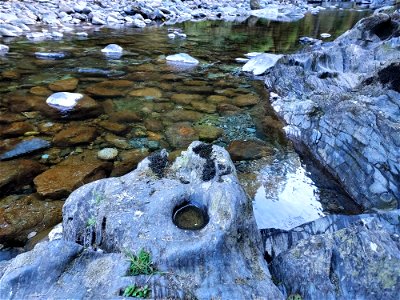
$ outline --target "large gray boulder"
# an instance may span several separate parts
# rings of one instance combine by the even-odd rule
[[[329,216],[298,227],[289,231],[275,230],[263,230],[263,234],[267,256],[271,262],[270,269],[275,281],[287,296],[298,294],[305,299],[398,299],[400,287],[400,210],[395,210],[390,212],[355,216]]]
[[[390,15],[379,13],[358,22],[356,26],[333,42],[316,46],[299,54],[289,55],[283,58],[274,66],[266,77],[266,85],[278,94],[271,97],[271,101],[275,110],[287,124],[286,130],[293,140],[306,146],[310,151],[331,173],[337,177],[351,196],[365,208],[398,208],[400,204],[400,131],[398,130],[400,122],[400,81],[398,75],[400,71],[400,41],[398,35],[400,28],[400,14],[397,12]]]
[[[261,238],[252,213],[252,205],[238,182],[234,166],[227,152],[220,147],[194,142],[175,162],[172,166],[168,166],[166,151],[153,155],[141,162],[136,170],[122,177],[105,179],[88,184],[73,192],[67,200],[63,209],[63,239],[39,244],[32,251],[19,256],[0,267],[0,298],[28,299],[36,297],[55,298],[61,295],[65,298],[119,298],[122,289],[133,283],[142,286],[146,284],[150,286],[152,298],[195,299],[253,299],[282,299],[282,295],[271,280],[267,264],[263,258]],[[196,230],[179,229],[173,222],[173,215],[182,204],[192,202],[205,209],[207,216],[203,219],[208,221],[204,228]],[[155,266],[160,271],[152,276],[127,276],[129,265],[126,252],[137,253],[142,249],[150,252]]]

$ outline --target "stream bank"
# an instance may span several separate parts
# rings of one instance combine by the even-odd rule
[[[275,284],[279,286],[283,292],[282,296],[269,279],[269,273],[263,261],[260,257],[262,252],[255,228],[254,220],[250,216],[248,202],[238,208],[243,210],[235,211],[238,207],[233,208],[230,213],[234,214],[237,213],[240,217],[245,217],[246,221],[244,221],[239,217],[234,221],[239,223],[232,227],[228,226],[224,228],[221,232],[214,229],[219,229],[215,223],[210,222],[210,227],[206,227],[200,234],[209,233],[216,236],[217,245],[212,249],[218,249],[222,251],[205,256],[211,265],[206,264],[204,259],[201,258],[197,261],[188,262],[184,259],[172,255],[172,261],[169,261],[167,257],[171,258],[169,251],[162,260],[159,255],[155,255],[156,260],[160,259],[160,266],[176,265],[177,269],[182,268],[179,272],[183,271],[187,277],[182,278],[188,283],[190,279],[191,272],[198,267],[201,272],[201,266],[207,265],[210,270],[216,265],[213,265],[214,259],[220,260],[218,255],[225,253],[227,248],[230,249],[232,257],[246,257],[245,261],[232,259],[229,263],[236,269],[241,268],[247,275],[244,279],[233,272],[234,270],[221,278],[209,277],[215,281],[205,283],[199,288],[186,285],[172,277],[160,278],[158,277],[152,280],[152,290],[160,292],[156,295],[170,295],[176,297],[183,297],[195,293],[198,298],[206,298],[211,295],[224,295],[228,300],[233,296],[247,298],[251,295],[246,294],[246,290],[241,288],[242,284],[247,290],[250,284],[252,293],[261,297],[265,296],[279,299],[280,297],[294,295],[300,293],[303,297],[316,298],[320,294],[313,294],[313,288],[310,293],[305,289],[304,285],[298,286],[298,279],[290,279],[297,276],[290,271],[298,270],[301,265],[311,264],[310,270],[315,271],[319,277],[320,265],[324,271],[327,266],[331,266],[332,272],[324,273],[324,280],[329,280],[331,284],[324,282],[332,290],[328,293],[333,298],[339,298],[343,295],[350,296],[354,296],[353,291],[348,292],[348,287],[352,288],[356,286],[355,282],[360,278],[365,278],[361,276],[353,280],[349,280],[349,284],[345,286],[336,283],[346,274],[337,269],[336,261],[340,262],[340,259],[353,259],[353,256],[348,256],[347,248],[336,250],[341,244],[343,236],[349,236],[356,241],[360,235],[365,237],[361,244],[354,248],[355,253],[359,252],[367,246],[371,249],[366,257],[356,257],[355,263],[362,265],[373,266],[366,269],[371,271],[366,278],[370,283],[374,279],[374,275],[379,274],[377,282],[373,282],[370,286],[361,280],[361,286],[367,290],[366,295],[370,291],[374,292],[371,297],[378,297],[383,294],[390,299],[396,297],[395,293],[398,289],[398,275],[396,272],[396,268],[389,270],[389,274],[378,272],[383,269],[387,263],[393,263],[394,268],[398,265],[398,255],[395,247],[398,242],[397,227],[398,223],[396,220],[397,212],[393,211],[393,216],[387,216],[377,217],[378,221],[377,229],[383,227],[381,231],[377,232],[374,236],[362,228],[358,228],[354,234],[348,234],[348,231],[342,232],[337,236],[334,237],[337,244],[330,248],[326,246],[321,247],[321,243],[316,243],[311,239],[310,245],[300,249],[300,253],[310,251],[310,247],[316,245],[318,250],[333,249],[332,254],[339,250],[340,256],[325,256],[316,262],[322,262],[316,267],[310,260],[305,261],[307,258],[303,256],[293,264],[290,263],[291,256],[285,256],[284,251],[290,251],[282,246],[282,252],[273,250],[280,255],[275,264],[272,260],[272,267]],[[140,249],[134,249],[133,245],[138,240],[126,240],[123,232],[119,231],[121,227],[126,228],[132,227],[132,215],[135,216],[134,222],[141,222],[142,204],[145,208],[148,202],[141,203],[135,198],[143,198],[141,196],[130,198],[131,190],[129,194],[121,192],[121,200],[129,198],[135,205],[139,205],[138,210],[134,211],[125,210],[125,202],[118,203],[110,202],[109,197],[102,197],[95,193],[88,193],[90,208],[82,212],[73,212],[66,210],[64,211],[65,219],[64,217],[65,226],[68,230],[64,238],[69,240],[56,241],[38,245],[35,250],[18,257],[14,260],[2,263],[1,268],[2,280],[0,285],[5,295],[9,295],[10,290],[16,291],[12,284],[14,279],[12,271],[25,265],[27,261],[36,262],[32,268],[23,268],[19,269],[21,283],[26,284],[25,279],[30,277],[31,271],[40,278],[47,276],[51,277],[51,284],[55,283],[55,278],[61,279],[56,284],[49,288],[49,286],[36,286],[36,282],[27,283],[24,287],[29,286],[34,290],[26,289],[21,289],[17,291],[18,295],[38,295],[45,296],[49,290],[54,292],[75,295],[74,292],[79,293],[80,296],[93,297],[98,293],[109,292],[117,298],[121,289],[125,286],[134,282],[140,284],[144,284],[146,279],[145,277],[134,279],[124,276],[127,268],[126,258],[119,253],[124,245],[136,252]],[[232,168],[231,163],[227,158],[222,159],[221,163],[221,167],[212,160],[206,154],[211,151],[205,149],[197,149],[194,154],[189,149],[189,158],[187,157],[180,162],[190,162],[193,158],[195,163],[190,167],[195,167],[193,171],[183,169],[180,175],[174,180],[179,181],[178,186],[190,184],[192,180],[186,180],[188,175],[194,173],[199,178],[204,178],[204,168],[214,164],[218,170],[219,174],[222,178],[222,182],[228,184],[235,183],[229,187],[235,189],[233,194],[231,190],[228,195],[236,195],[241,196],[237,199],[240,203],[245,197],[242,190],[236,186],[238,186],[236,177],[222,167],[228,165]],[[122,93],[125,87],[129,86],[129,92],[139,93],[137,87],[130,86],[131,82],[115,82],[110,89],[110,83],[104,83],[106,80],[101,80],[101,84],[94,87],[99,88],[104,88],[104,84],[108,90],[115,93],[113,96],[118,97],[118,93]],[[83,155],[77,153],[77,157],[73,155],[69,158],[70,168],[75,168],[84,161],[89,167],[98,166],[91,160],[97,155],[88,155],[85,150]],[[317,224],[334,223],[340,223],[333,226],[343,229],[343,222],[348,227],[355,220],[362,222],[367,219],[374,218],[374,216],[361,216],[360,219],[349,217],[343,217],[346,221],[337,222],[336,217],[326,218],[328,222],[316,221],[315,226],[325,227]],[[47,267],[52,270],[57,262],[57,273],[45,272],[47,274],[39,273],[35,273],[35,264],[39,266],[54,253],[60,253],[60,250],[64,250],[62,256],[50,261]],[[151,196],[158,190],[150,189],[157,184],[152,171],[146,170],[139,168],[133,177],[148,176],[149,190],[149,195]],[[96,185],[93,184],[76,191],[69,201],[71,203],[81,201],[83,198],[81,192],[91,188]],[[218,219],[223,220],[222,224],[231,224],[231,219],[226,215],[220,215],[222,209],[215,211],[213,206],[210,212]],[[190,133],[193,139],[199,132],[196,130],[192,130],[191,126],[186,123],[184,127],[175,128],[175,132]],[[100,160],[98,169],[95,168],[88,173],[93,175],[92,179],[96,178],[98,170],[108,171],[109,163]],[[210,185],[199,180],[203,192],[194,195],[200,197],[206,193],[203,189],[215,188],[218,184],[214,182]],[[139,68],[140,72],[146,72],[146,76],[154,72],[154,67],[147,65],[144,67],[142,63]],[[151,90],[146,90],[140,89],[140,93],[151,93],[150,97],[158,98],[156,87],[154,85]],[[385,260],[383,265],[371,265],[374,261],[374,254],[379,253],[380,257]],[[198,77],[196,82],[191,81],[191,84],[182,84],[196,87],[197,92],[201,95],[206,92],[199,87]],[[102,273],[104,276],[98,279],[99,270],[104,269],[104,266],[110,266],[112,274],[106,274]],[[127,213],[126,226],[121,226],[118,217],[122,213]],[[124,132],[123,128],[102,123],[103,125],[107,125],[108,130],[112,130],[118,132]],[[213,286],[218,282],[222,283],[224,287],[215,292],[214,288],[210,289],[209,286]],[[270,154],[270,149],[261,143],[260,152]],[[89,274],[96,274],[97,281],[92,277],[82,278],[82,272]],[[147,232],[143,232],[137,238],[144,241],[148,238]],[[152,223],[154,219],[148,220],[150,214],[144,218],[145,227]],[[243,91],[246,87],[242,85],[241,90],[237,91],[239,98],[243,94],[250,94]],[[305,282],[308,287],[310,278],[320,278],[318,277],[306,276],[302,284]],[[100,190],[106,187],[105,181],[95,182],[103,186],[96,186]],[[72,265],[77,269],[72,269],[71,273],[64,272],[65,268]],[[241,238],[243,233],[254,238],[245,241]],[[52,197],[64,191],[54,191],[46,195]],[[270,126],[276,122],[271,122],[271,118],[266,118],[265,122]],[[60,146],[68,139],[56,139],[56,143],[61,143]],[[294,249],[294,259],[299,259],[298,255],[299,251]],[[68,222],[72,223],[76,217],[77,226],[69,226]],[[271,250],[267,252],[271,259],[276,258]],[[77,282],[81,283],[83,279],[85,283],[84,286],[78,286],[74,289]],[[219,158],[226,156],[222,150],[216,150],[220,154]],[[166,235],[165,242],[173,242],[175,241]],[[122,184],[119,180],[109,180],[117,185]],[[164,195],[163,191],[155,194],[154,198]],[[367,229],[371,231],[376,229],[367,223]],[[107,195],[114,195],[115,190],[111,188]],[[161,93],[168,91],[168,86],[163,86]],[[251,129],[247,132],[251,133],[254,127],[248,125],[245,129]],[[78,149],[72,146],[67,155]],[[321,230],[317,230],[312,232],[314,234],[327,232]],[[174,78],[173,81],[181,81],[187,83],[186,77],[184,80]],[[169,142],[174,143],[180,142],[170,137]],[[109,205],[116,205],[115,210],[109,210]],[[220,234],[228,236],[226,240],[224,238],[218,239]],[[170,230],[177,230],[173,227],[169,228],[170,224],[164,227]],[[113,281],[112,288],[108,289],[111,286],[103,285]],[[215,203],[220,203],[215,199],[206,204]],[[190,254],[197,253],[194,249],[189,249]],[[186,108],[190,106],[189,111],[193,111],[193,107],[191,103]],[[89,213],[100,212],[100,214],[93,216]],[[226,270],[227,261],[225,262],[222,270]],[[61,132],[61,128],[53,128],[57,132]],[[151,249],[157,254],[157,246]],[[164,289],[165,286],[174,286],[170,289]],[[97,103],[90,100],[89,104],[94,105]],[[52,87],[60,85],[51,82]],[[290,234],[299,230],[299,228],[295,228]],[[109,211],[113,216],[104,215]],[[99,144],[106,147],[103,140]],[[354,244],[354,240],[349,240],[349,244]],[[93,85],[89,91],[95,91]],[[146,125],[149,127],[155,125],[154,123]],[[140,193],[140,187],[134,191]],[[75,281],[69,281],[72,275]],[[87,249],[82,252],[82,245]],[[104,256],[102,247],[107,252]],[[92,290],[93,285],[99,288]],[[145,174],[137,174],[141,170]],[[43,109],[43,107],[37,106],[33,108],[38,108]],[[234,247],[240,245],[240,250]],[[285,262],[287,267],[281,267]],[[110,275],[114,276],[111,280],[108,276]],[[102,284],[106,290],[101,290]],[[155,99],[145,98],[146,101]],[[147,111],[152,108],[146,106]],[[136,206],[133,206],[129,208],[133,210]],[[266,243],[266,249],[270,249],[268,245]],[[116,278],[115,274],[122,274]],[[181,101],[180,100],[175,97],[175,101]],[[109,222],[110,218],[115,224]],[[307,240],[308,236],[305,234],[305,240]],[[70,282],[76,283],[68,286]],[[38,88],[33,90],[38,93]],[[101,92],[96,97],[101,97]],[[94,82],[91,80],[88,86]],[[90,111],[96,112],[96,108]],[[110,253],[115,250],[118,253]],[[57,290],[60,286],[61,282],[61,290]],[[378,291],[384,291],[381,295]],[[98,128],[96,123],[93,127]],[[227,283],[230,288],[226,289]],[[114,238],[107,238],[111,235]],[[77,261],[73,260],[78,256]],[[39,90],[43,93],[43,88]],[[238,120],[244,121],[246,118]],[[233,119],[233,124],[237,119]],[[41,192],[46,193],[46,189]],[[283,263],[278,260],[283,259]],[[143,190],[148,191],[147,187]],[[191,141],[188,138],[186,142]],[[224,178],[230,178],[225,181]],[[165,187],[167,184],[161,184]],[[192,190],[198,189],[198,186]],[[151,214],[152,217],[157,214]],[[328,244],[332,242],[329,239]],[[298,245],[289,245],[295,247]],[[207,242],[210,240],[206,237]],[[172,117],[176,118],[176,114]],[[89,140],[93,137],[89,136]],[[196,179],[192,182],[196,183]],[[121,222],[125,222],[121,218]],[[276,237],[276,241],[280,240]],[[384,245],[388,245],[389,249]],[[131,114],[129,117],[133,118]],[[74,130],[79,129],[75,127]],[[237,249],[239,253],[235,252]]]

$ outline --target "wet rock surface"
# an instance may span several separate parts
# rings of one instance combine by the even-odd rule
[[[75,189],[84,184],[107,176],[111,167],[108,163],[97,159],[97,154],[93,151],[86,151],[84,153],[70,157],[54,167],[49,169],[37,176],[34,180],[35,186],[37,191],[41,196],[58,199],[68,196]]]
[[[47,199],[43,199],[37,195],[33,194],[28,196],[24,195],[11,195],[0,200],[0,243],[5,246],[10,245],[24,245],[31,237],[44,230],[52,228],[62,220],[62,214],[61,212],[64,201],[48,201]],[[29,214],[29,218],[25,217]]]
[[[285,130],[294,140],[305,144],[315,157],[325,165],[343,184],[351,196],[361,205],[366,208],[398,208],[400,201],[400,186],[398,162],[400,161],[398,126],[400,119],[398,82],[396,72],[400,58],[398,48],[399,12],[390,15],[378,13],[359,22],[354,28],[340,37],[332,44],[323,44],[303,53],[287,56],[272,69],[266,80],[267,85],[280,95],[271,97],[273,107],[287,124]]]
[[[266,256],[270,262],[270,270],[275,281],[286,296],[298,294],[305,299],[353,299],[357,298],[370,299],[397,299],[400,286],[400,241],[399,237],[400,227],[399,219],[400,211],[396,210],[389,212],[352,216],[332,215],[295,228],[290,231],[272,230],[261,230],[265,244]]]
[[[33,250],[4,263],[1,268],[0,296],[4,297],[13,291],[13,296],[19,298],[44,293],[48,296],[61,294],[65,297],[104,297],[119,298],[120,292],[130,284],[144,285],[146,281],[151,291],[151,298],[186,298],[208,299],[216,296],[225,299],[239,299],[252,297],[282,299],[282,295],[271,281],[267,266],[261,254],[261,240],[252,213],[252,208],[236,177],[235,168],[226,151],[219,147],[194,142],[171,166],[167,165],[166,152],[162,152],[142,161],[136,170],[122,177],[105,179],[84,186],[72,193],[63,207],[63,239],[38,244]],[[180,230],[172,221],[172,212],[185,201],[195,201],[207,207],[209,222],[202,230]],[[145,249],[151,253],[152,261],[160,273],[152,276],[127,276],[129,264],[125,255],[126,251],[137,254],[140,249]],[[215,173],[204,181],[204,172],[210,168],[212,163]]]

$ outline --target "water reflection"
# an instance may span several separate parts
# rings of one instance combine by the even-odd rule
[[[50,143],[51,147],[23,156],[43,168],[40,172],[0,191],[0,209],[7,207],[12,215],[20,215],[21,224],[32,217],[27,207],[9,205],[6,197],[42,204],[42,199],[62,200],[85,180],[64,174],[78,174],[77,161],[90,172],[91,168],[98,163],[104,168],[97,176],[120,176],[132,170],[139,160],[153,151],[165,148],[176,154],[193,140],[201,139],[225,147],[234,140],[258,139],[263,141],[266,155],[263,159],[236,164],[241,182],[255,203],[256,216],[260,228],[276,227],[287,228],[321,216],[321,206],[324,212],[348,212],[346,205],[334,203],[339,197],[345,203],[349,201],[345,196],[337,197],[336,188],[325,189],[323,185],[314,184],[302,167],[299,158],[281,132],[282,125],[267,102],[268,96],[262,81],[254,81],[238,75],[241,65],[234,60],[247,52],[260,51],[286,53],[299,49],[298,37],[305,35],[316,37],[322,32],[330,32],[334,38],[354,24],[365,12],[335,12],[331,15],[309,16],[295,23],[282,23],[263,20],[250,20],[246,23],[206,22],[177,24],[187,35],[187,39],[169,39],[167,27],[142,29],[124,28],[115,31],[108,28],[91,31],[86,39],[66,34],[64,40],[35,42],[16,38],[10,44],[11,52],[0,60],[3,72],[0,81],[0,114],[3,122],[0,126],[0,150],[2,154],[33,135]],[[63,87],[63,91],[84,94],[85,103],[72,116],[60,118],[46,103],[47,97],[59,89],[60,80],[69,80],[76,83],[70,88]],[[200,64],[193,68],[182,70],[166,63],[165,56],[184,52],[200,60]],[[97,151],[109,147],[118,148],[118,157],[112,164],[98,162]],[[109,44],[118,44],[125,50],[119,59],[105,57],[100,50]],[[51,188],[54,192],[38,196],[36,191],[47,183],[46,178],[59,178]],[[35,56],[35,52],[48,53],[65,53],[65,57],[58,60],[40,59]],[[38,229],[24,228],[27,232],[47,229],[60,221],[60,215],[55,215],[51,222]],[[35,186],[33,176],[45,178]],[[62,194],[57,193],[61,185]],[[26,241],[26,233],[21,243]]]
[[[255,193],[253,208],[257,223],[259,228],[276,228],[288,230],[297,226],[316,219],[324,215],[322,206],[320,202],[319,189],[314,183],[303,167],[297,154],[291,152],[281,161],[276,160],[273,164],[266,166],[260,170],[258,179],[261,184]]]

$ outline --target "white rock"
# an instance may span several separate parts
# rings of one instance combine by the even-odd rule
[[[30,239],[36,236],[37,234],[37,232],[33,231],[34,232],[30,232],[27,237],[29,239]]]
[[[123,48],[120,46],[116,44],[110,44],[108,45],[100,51],[106,54],[113,53],[111,54],[121,53],[123,52]]]
[[[323,38],[327,38],[331,37],[331,34],[327,33],[322,33],[319,35]]]
[[[235,58],[235,62],[236,61],[240,63],[245,63],[249,61],[249,59],[247,58]]]
[[[76,35],[80,37],[88,37],[88,33],[84,32],[77,32]]]
[[[0,55],[3,55],[8,53],[9,51],[9,46],[2,44],[0,44]]]
[[[244,56],[248,57],[249,58],[253,58],[263,53],[261,52],[252,52],[244,54]]]
[[[78,101],[84,97],[83,95],[79,93],[62,92],[58,92],[51,95],[47,98],[46,102],[48,105],[61,111],[64,111],[72,109],[78,102]]]
[[[63,230],[62,223],[60,223],[54,227],[53,228],[50,232],[49,231],[48,237],[50,241],[61,239],[63,234]]]
[[[176,35],[174,33],[170,33],[169,35],[168,33],[168,38],[173,39],[175,39]]]
[[[178,54],[170,55],[166,57],[166,60],[170,62],[175,62],[187,64],[198,64],[199,62],[198,60],[185,53],[180,53]]]
[[[63,36],[64,35],[60,32],[52,32],[52,37],[57,38],[62,38]]]
[[[115,148],[104,148],[99,151],[97,155],[98,157],[99,158],[103,160],[111,160],[115,159],[118,155],[118,150]]]
[[[180,38],[184,39],[188,36],[186,34],[179,32],[175,31],[174,34]]]
[[[147,20],[143,21],[139,19],[134,19],[132,23],[132,25],[133,27],[142,28],[146,27],[146,21]]]
[[[247,72],[251,72],[255,75],[260,75],[264,73],[270,68],[274,66],[277,62],[283,55],[280,55],[263,53],[251,59],[242,67],[242,71]]]

